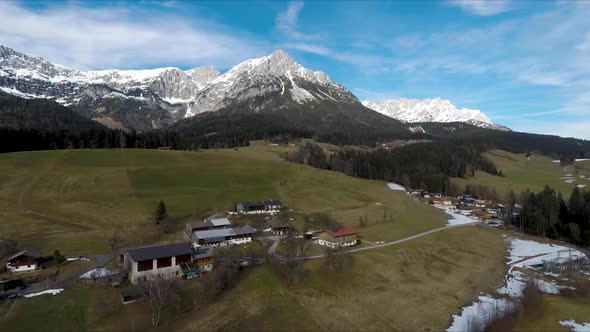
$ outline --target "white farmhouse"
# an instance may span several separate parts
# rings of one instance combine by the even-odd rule
[[[283,207],[282,201],[277,200],[268,200],[264,201],[246,202],[241,202],[237,204],[237,209],[240,213],[245,214],[274,214],[279,212]]]
[[[7,261],[6,268],[9,272],[14,273],[32,271],[36,270],[39,266],[38,262],[40,255],[36,252],[25,250],[10,257]]]

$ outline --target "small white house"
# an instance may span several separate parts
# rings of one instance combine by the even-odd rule
[[[135,285],[142,281],[160,277],[166,279],[181,278],[181,274],[180,263],[192,262],[192,248],[186,243],[173,243],[175,244],[156,245],[129,249],[123,253],[123,263],[125,268],[129,270],[129,280]]]
[[[349,227],[345,227],[337,229],[331,230],[327,230],[323,233],[319,235],[318,244],[324,246],[332,248],[344,247],[353,246],[358,243],[358,233],[355,228]]]
[[[7,261],[6,268],[9,272],[14,273],[32,271],[36,270],[39,266],[38,262],[40,255],[34,251],[24,250],[10,257]]]

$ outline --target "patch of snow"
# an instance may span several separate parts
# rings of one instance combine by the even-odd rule
[[[85,261],[90,261],[90,259],[86,257],[67,257],[66,260],[69,261],[76,261],[80,260]]]
[[[576,159],[573,161],[578,162],[586,161],[590,160],[590,159]]]
[[[78,278],[83,279],[94,279],[106,277],[116,274],[117,273],[105,268],[95,268],[83,274]]]
[[[129,99],[133,99],[141,101],[144,101],[148,99],[144,97],[142,97],[132,96],[123,94],[118,92],[111,92],[103,97],[108,98],[116,98]]]
[[[565,257],[563,250],[571,251],[571,255],[585,256],[577,250],[562,246],[512,238],[505,237],[510,243],[507,259],[507,264],[511,266],[505,278],[505,285],[497,289],[497,293],[506,297],[499,299],[495,299],[486,294],[479,296],[478,301],[469,306],[463,308],[460,315],[453,315],[453,323],[446,331],[466,331],[475,324],[480,324],[478,331],[484,329],[483,323],[489,321],[490,315],[498,313],[502,316],[514,309],[516,301],[523,296],[523,292],[530,278],[524,273],[512,268],[541,264],[543,260],[549,260],[557,258],[569,259],[569,251]],[[560,289],[571,288],[567,286],[561,286],[551,282],[535,278],[534,281],[542,292],[549,294],[559,294]],[[590,328],[588,323],[574,325],[579,328]],[[568,324],[577,324],[573,321],[564,321],[561,325]],[[573,331],[590,331],[582,329]]]
[[[24,295],[25,298],[29,298],[47,294],[55,295],[60,293],[65,289],[61,288],[59,289],[51,289],[43,291],[37,293],[33,293]]]
[[[0,91],[1,90],[6,93],[19,97],[26,99],[41,98],[45,99],[49,99],[50,98],[44,95],[36,95],[22,92],[14,88],[6,87],[0,87]]]
[[[498,314],[503,315],[514,310],[514,304],[506,299],[494,299],[489,295],[485,294],[478,297],[479,302],[475,302],[471,305],[463,308],[460,315],[453,315],[453,324],[446,330],[449,332],[455,332],[453,331],[461,332],[468,331],[472,328],[474,323],[480,325],[481,328],[475,330],[482,330],[486,327],[482,325],[486,321],[488,317],[492,317]]]
[[[588,185],[583,184],[579,184],[575,186],[578,188],[583,188],[587,186]]]
[[[292,86],[293,87],[289,90],[292,96],[294,101],[300,104],[304,103],[306,101],[316,100],[316,98],[308,91],[296,85],[294,81],[293,77],[290,72],[285,73],[291,82]]]
[[[565,327],[566,327],[570,328],[572,332],[589,332],[590,330],[590,323],[578,323],[574,320],[569,320],[565,321],[560,321],[559,324]]]
[[[387,186],[390,189],[396,191],[405,191],[406,189],[402,186],[398,184],[394,183],[388,183]]]
[[[526,287],[528,280],[525,274],[519,271],[513,271],[515,272],[510,272],[505,276],[506,285],[501,287],[496,290],[498,294],[506,295],[512,298],[521,298],[523,294],[523,291]]]
[[[570,251],[571,249],[571,255],[577,255],[578,257],[585,257],[585,254],[577,250],[568,247],[551,244],[536,242],[537,241],[523,240],[514,238],[509,240],[510,244],[508,263],[509,265],[519,267],[524,267],[527,265],[534,265],[541,264],[545,260],[551,260],[560,257],[565,259],[569,259]],[[534,256],[538,256],[522,262],[515,263],[526,258],[532,257]],[[564,251],[568,251],[566,257],[564,253],[559,253]]]
[[[469,224],[477,222],[478,221],[467,216],[465,216],[456,212],[452,209],[450,209],[442,207],[437,207],[443,209],[444,209],[446,213],[452,217],[452,218],[448,220],[447,225],[448,226],[461,225],[465,224]]]
[[[170,104],[180,104],[189,102],[193,99],[186,99],[171,97],[167,98],[162,98],[162,100]]]

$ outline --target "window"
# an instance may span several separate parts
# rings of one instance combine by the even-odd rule
[[[153,269],[153,260],[144,260],[146,261],[141,261],[137,262],[138,267],[138,271],[142,271],[151,270]]]
[[[172,263],[171,257],[164,257],[162,258],[158,258],[157,261],[157,268],[171,267]]]

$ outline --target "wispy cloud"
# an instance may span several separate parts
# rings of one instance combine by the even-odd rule
[[[471,14],[481,16],[490,16],[495,15],[506,12],[512,10],[512,5],[510,0],[450,0],[449,4],[456,6],[460,8],[464,11]]]
[[[304,6],[304,1],[294,1],[289,3],[287,10],[279,14],[276,19],[276,28],[281,32],[285,34],[288,38],[298,40],[314,40],[319,38],[319,35],[304,34],[298,30],[298,21],[300,13]]]
[[[33,9],[25,8],[14,2],[0,2],[0,42],[21,51],[41,55],[57,63],[82,69],[100,69],[118,67],[140,67],[171,64],[191,66],[207,64],[224,68],[247,58],[260,55],[268,51],[267,44],[249,36],[230,31],[225,27],[197,21],[188,21],[180,17],[164,14],[156,16],[139,10],[114,8],[90,9],[73,4],[50,6],[46,9]]]

